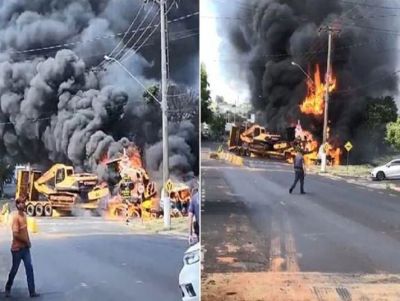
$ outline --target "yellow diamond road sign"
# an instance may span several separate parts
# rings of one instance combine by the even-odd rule
[[[344,146],[347,151],[349,152],[353,147],[353,146],[349,140]]]
[[[165,185],[165,188],[168,193],[170,193],[173,189],[173,184],[171,180],[168,180]]]

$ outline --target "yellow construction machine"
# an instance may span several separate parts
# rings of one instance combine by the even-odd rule
[[[253,155],[263,157],[269,157],[283,159],[288,159],[293,155],[294,151],[292,144],[289,141],[282,139],[281,135],[272,134],[263,127],[257,124],[244,123],[238,126],[232,126],[228,142],[228,147],[230,151],[243,156],[249,156]]]
[[[125,217],[129,218],[146,216],[151,217],[157,216],[158,212],[157,206],[158,200],[156,187],[155,183],[151,181],[146,171],[142,166],[133,164],[124,150],[124,154],[117,158],[110,160],[106,163],[110,168],[118,172],[121,178],[117,186],[118,190],[118,194],[109,201],[108,205],[108,209],[110,217]]]
[[[53,210],[67,212],[71,212],[77,205],[79,208],[92,210],[97,209],[99,200],[109,194],[109,189],[98,185],[98,176],[88,173],[75,173],[73,167],[62,164],[55,164],[45,173],[39,170],[28,167],[18,170],[17,177],[16,198],[23,197],[27,198],[26,208],[28,216],[52,216]]]

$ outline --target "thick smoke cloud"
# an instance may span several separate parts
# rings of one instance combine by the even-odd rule
[[[17,1],[0,2],[0,84],[0,155],[15,163],[31,163],[46,167],[55,162],[62,162],[74,165],[77,169],[97,171],[103,177],[108,178],[104,168],[97,163],[106,156],[112,157],[130,145],[137,145],[142,149],[146,166],[158,176],[160,161],[157,151],[161,138],[161,118],[159,105],[144,102],[142,89],[117,64],[108,64],[106,69],[100,71],[93,69],[117,44],[122,36],[117,34],[125,31],[144,1],[118,0],[75,0],[71,1],[57,0]],[[199,157],[191,144],[197,131],[197,124],[185,121],[177,124],[171,124],[171,165],[173,173],[180,177],[191,174]],[[198,44],[195,37],[171,42],[170,53],[175,49],[186,49],[172,55],[174,64],[171,68],[171,81],[197,89],[198,75],[195,66],[198,61]],[[147,86],[158,84],[160,76],[159,47],[145,47],[125,62],[128,69]],[[199,10],[196,1],[183,1],[178,9],[171,9],[169,19]],[[170,32],[198,27],[198,17],[170,25]],[[157,7],[147,4],[141,12],[149,12],[149,18],[141,26],[147,26],[151,17],[157,13]],[[160,45],[158,32],[149,40],[150,44]],[[46,48],[58,44],[66,44],[62,47]],[[43,50],[29,51],[35,48],[44,48]]]
[[[396,28],[395,24],[399,23],[395,17],[388,17],[392,11],[355,5],[346,5],[344,1],[334,0],[325,1],[319,0],[291,1],[287,0],[260,0],[245,2],[231,8],[238,19],[234,22],[220,22],[219,27],[220,35],[229,41],[234,51],[230,55],[234,65],[239,64],[243,70],[247,71],[246,77],[252,96],[252,105],[259,113],[262,123],[274,130],[283,130],[300,120],[321,139],[322,118],[310,118],[300,114],[299,105],[306,95],[305,75],[290,63],[294,60],[310,73],[314,72],[313,66],[320,64],[322,74],[326,71],[327,34],[319,31],[320,27],[329,24],[340,30],[340,35],[334,37],[333,50],[333,71],[337,78],[337,91],[332,95],[330,105],[330,119],[332,130],[332,136],[337,136],[341,143],[351,138],[355,143],[365,144],[367,140],[363,138],[366,134],[359,125],[366,107],[366,96],[397,95],[397,76],[392,76],[397,68],[397,52],[393,50],[398,42],[396,36],[367,29],[371,28]],[[231,70],[237,67],[226,64],[227,74],[236,74]],[[219,15],[227,15],[223,7],[218,5]],[[226,53],[220,48],[220,55],[226,59]]]

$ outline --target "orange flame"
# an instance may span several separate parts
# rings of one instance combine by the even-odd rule
[[[137,147],[133,147],[131,146],[126,150],[126,154],[129,159],[129,162],[132,167],[137,168],[143,168],[143,165],[139,149]]]
[[[305,153],[304,156],[304,162],[306,166],[312,165],[316,164],[316,163],[319,158],[319,154],[320,143],[316,140],[311,132],[304,130],[302,130],[300,135],[296,138],[299,139],[299,144]],[[341,161],[340,162],[340,157],[342,153],[340,147],[335,147],[332,142],[328,144],[327,153],[330,158],[329,164],[332,166],[340,165]],[[287,162],[291,164],[293,163],[293,158],[295,155],[295,150],[293,150],[291,155],[288,159]]]
[[[316,65],[316,70],[314,74],[314,81],[307,79],[307,95],[300,107],[301,112],[306,114],[310,114],[318,116],[322,115],[324,111],[324,97],[326,89],[325,84],[321,82],[320,68],[319,65]],[[336,87],[336,77],[331,77],[329,81],[329,92],[332,92]]]
[[[101,157],[98,162],[98,164],[105,165],[109,159],[108,156],[107,152],[106,154],[105,152]]]
[[[334,147],[332,144],[328,143],[328,150],[327,152],[328,154],[331,158],[331,164],[332,166],[336,166],[340,165],[340,156],[342,152],[340,148],[338,147]]]

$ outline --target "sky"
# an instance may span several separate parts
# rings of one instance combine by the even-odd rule
[[[229,0],[201,0],[200,3],[200,32],[202,33],[200,36],[200,52],[201,62],[205,64],[208,75],[208,80],[210,84],[211,95],[214,100],[217,95],[223,96],[226,102],[234,104],[236,100],[237,105],[249,103],[250,93],[246,82],[244,76],[238,67],[234,76],[224,73],[224,64],[229,63],[223,58],[228,59],[224,54],[227,51],[233,51],[227,41],[224,41],[219,37],[217,29],[218,13],[216,9],[215,10],[216,5],[229,5]],[[223,50],[220,55],[221,48]]]

